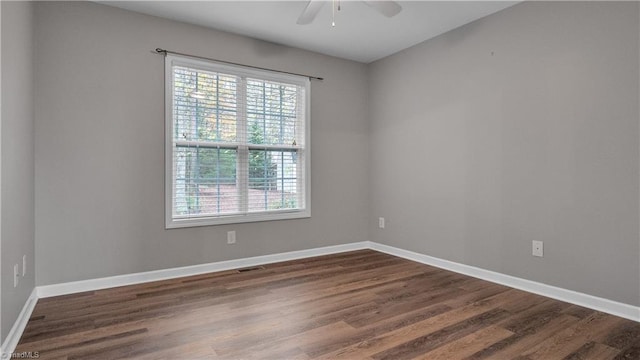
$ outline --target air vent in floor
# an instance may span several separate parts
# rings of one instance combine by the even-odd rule
[[[241,273],[246,272],[259,270],[263,270],[265,269],[264,266],[257,266],[255,267],[246,268],[242,269],[238,269],[237,272]]]

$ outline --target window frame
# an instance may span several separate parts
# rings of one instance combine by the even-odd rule
[[[310,78],[280,73],[275,71],[261,70],[211,61],[206,61],[167,53],[165,60],[165,188],[165,228],[169,229],[268,221],[307,218],[311,217],[311,192],[310,111]],[[174,177],[174,155],[175,145],[173,136],[174,124],[173,99],[174,83],[173,66],[179,66],[211,72],[223,73],[240,77],[245,80],[241,82],[241,86],[245,86],[247,77],[261,80],[279,82],[300,86],[305,89],[304,100],[304,145],[300,147],[300,152],[304,156],[303,177],[302,182],[304,207],[295,209],[268,210],[260,212],[249,212],[237,214],[206,216],[186,218],[175,218],[173,214]],[[241,138],[238,142],[229,143],[229,147],[235,147],[238,152],[243,151],[250,152],[250,148],[240,149],[248,143]],[[248,125],[246,114],[239,114],[237,128],[243,131]],[[257,147],[266,150],[279,147],[265,144]],[[241,161],[237,159],[235,164],[240,165]],[[248,186],[248,184],[239,184],[239,186]],[[241,108],[246,108],[246,102]]]

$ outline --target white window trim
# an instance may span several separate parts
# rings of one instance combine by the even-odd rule
[[[311,99],[309,78],[275,72],[265,71],[219,63],[212,61],[203,61],[187,57],[168,54],[165,59],[165,228],[168,229],[253,222],[307,218],[311,217],[311,173],[310,130],[311,126],[310,117],[310,105]],[[295,210],[289,209],[241,214],[226,215],[181,219],[174,219],[173,214],[173,129],[173,78],[172,69],[174,65],[178,65],[216,72],[225,72],[245,77],[253,77],[258,79],[291,83],[305,87],[305,136],[304,151],[305,155],[304,167],[304,208]]]

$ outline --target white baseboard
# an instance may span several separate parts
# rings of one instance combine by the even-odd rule
[[[15,322],[2,345],[2,354],[0,354],[2,359],[9,359],[14,351],[24,331],[34,309],[38,299],[37,292],[37,288],[34,288],[18,316]]]
[[[370,242],[370,249],[422,263],[499,284],[529,292],[566,302],[640,322],[640,307],[622,303],[611,300],[553,286],[504,274],[442,259],[374,242]]]
[[[38,299],[49,297],[135,284],[150,282],[266,264],[364,249],[370,249],[488,281],[559,300],[640,322],[640,307],[635,306],[532,281],[442,259],[378,243],[367,241],[361,242],[261,256],[204,264],[139,273],[130,274],[36,287],[25,304],[19,316],[2,346],[6,353],[13,352],[24,330]]]
[[[174,268],[94,279],[42,286],[37,286],[37,294],[39,298],[43,298],[96,290],[163,280],[228,270],[311,257],[364,249],[369,248],[369,242],[360,242],[275,254],[232,260]]]

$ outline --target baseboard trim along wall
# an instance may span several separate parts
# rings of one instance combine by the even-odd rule
[[[454,262],[374,242],[370,242],[370,249],[440,268],[499,284],[536,294],[603,312],[628,319],[640,322],[640,307],[627,304],[545,284],[508,275],[488,270]]]
[[[204,264],[123,275],[36,287],[29,298],[2,346],[7,353],[13,352],[24,330],[38,299],[69,294],[170,279],[207,273],[247,267],[357,250],[370,249],[462,274],[570,303],[640,322],[640,307],[536,282],[438,258],[374,242],[360,242],[275,254]]]
[[[240,268],[343,252],[364,249],[370,249],[481,279],[563,301],[593,309],[640,322],[640,307],[630,305],[533,281],[446,260],[374,242],[366,241],[360,242],[268,255],[175,268],[72,282],[37,287],[37,298],[42,298],[115,287],[169,279]]]
[[[14,351],[24,331],[34,309],[38,299],[37,292],[37,288],[34,288],[32,292],[25,303],[14,324],[10,330],[5,340],[2,344],[2,349],[3,351],[0,355],[0,359],[12,359],[11,355]]]

